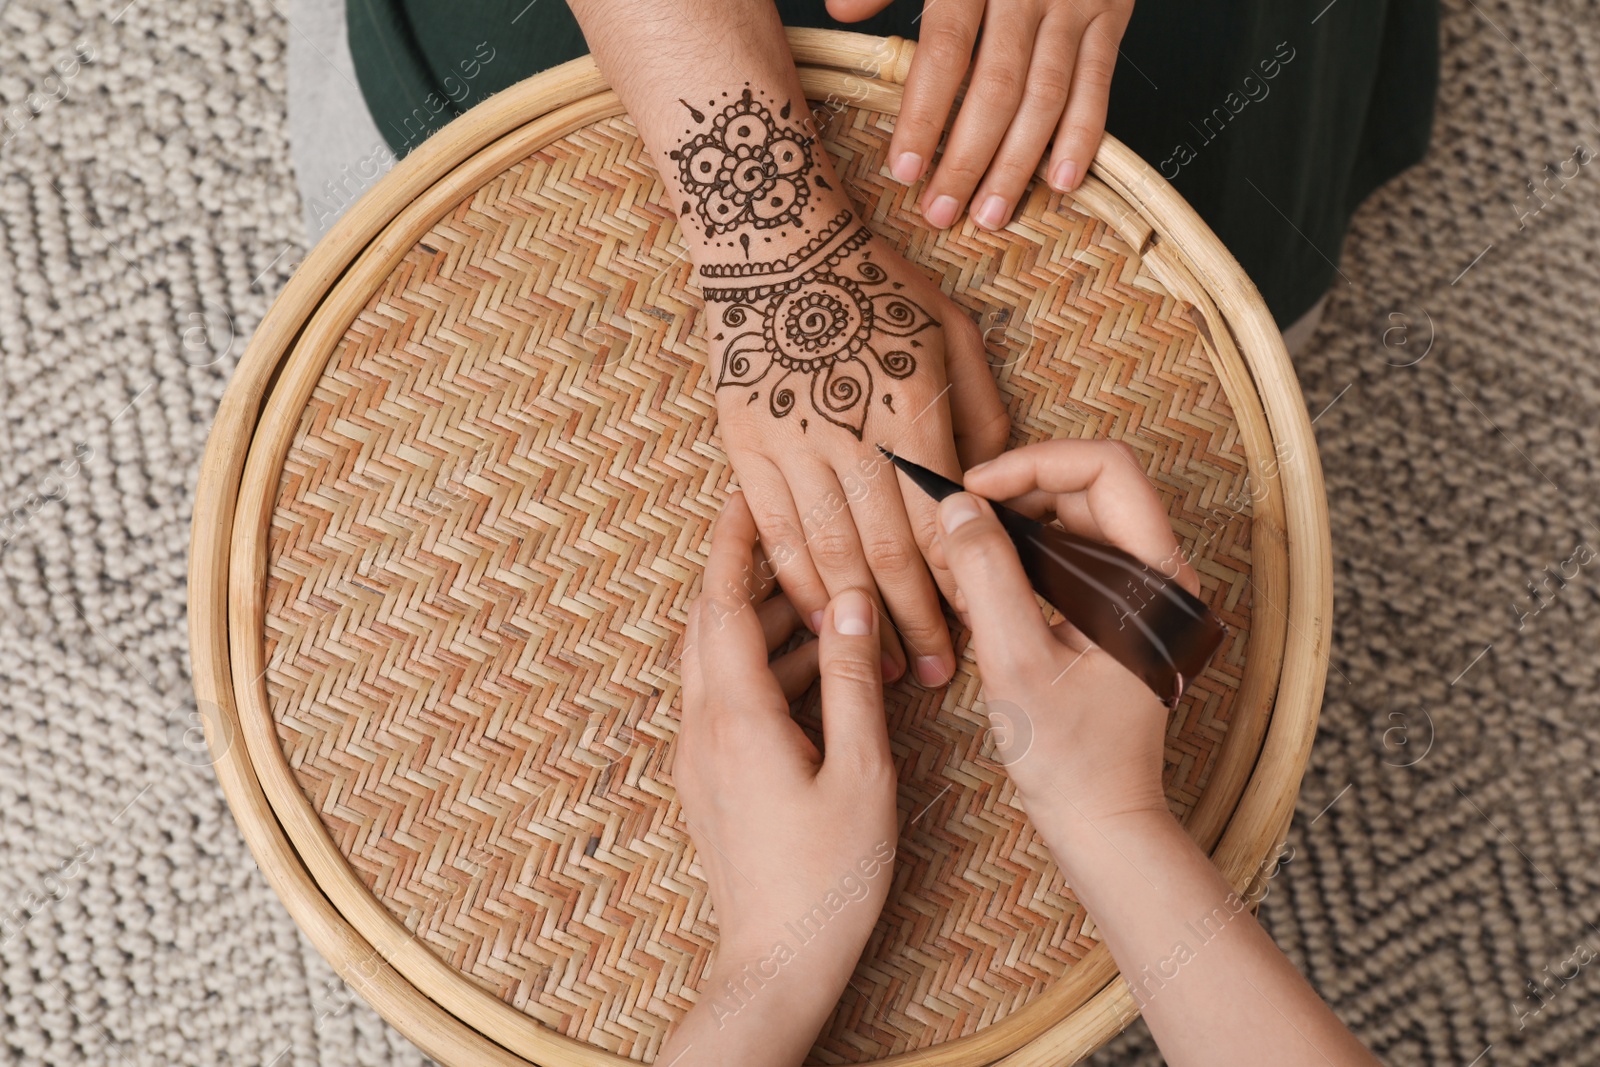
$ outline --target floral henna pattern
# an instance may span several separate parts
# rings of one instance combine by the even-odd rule
[[[800,128],[785,125],[792,107],[786,103],[777,114],[755,99],[748,88],[712,120],[711,127],[669,154],[678,164],[680,181],[690,199],[683,204],[683,215],[695,211],[708,238],[746,226],[767,229],[798,224],[810,194],[809,176],[813,166],[811,151],[813,139]],[[682,100],[697,124],[705,122],[704,114]],[[748,233],[742,241],[748,255]]]
[[[798,253],[773,263],[710,265],[700,268],[707,303],[718,307],[715,316],[722,329],[711,337],[724,349],[717,388],[750,388],[748,403],[755,403],[766,389],[768,410],[774,417],[785,418],[799,406],[799,394],[807,394],[811,411],[861,438],[874,398],[893,412],[893,392],[876,393],[879,373],[892,382],[908,378],[917,370],[917,350],[923,347],[916,335],[941,325],[921,307],[899,293],[903,283],[894,282],[866,249],[871,233],[847,211],[840,214]],[[810,420],[802,414],[799,426],[806,431]]]

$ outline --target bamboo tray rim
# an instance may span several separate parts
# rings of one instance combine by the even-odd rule
[[[261,678],[235,684],[229,642],[228,584],[260,583],[254,567],[229,566],[241,486],[239,471],[251,459],[266,405],[291,354],[328,312],[329,293],[391,233],[391,221],[431,191],[453,203],[477,187],[458,178],[475,158],[493,174],[502,155],[516,162],[529,125],[558,129],[546,141],[616,111],[592,62],[585,58],[544,73],[493,98],[430,140],[384,179],[389,197],[366,196],[311,253],[260,325],[227,390],[205,456],[196,502],[191,570],[191,635],[197,691],[223,789],[258,860],[297,921],[330,960],[362,963],[353,970],[363,995],[430,1054],[449,1062],[531,1062],[492,1042],[472,1021],[479,1011],[448,1013],[408,980],[419,952],[465,984],[466,979],[417,944],[382,947],[385,937],[365,937],[329,899],[269,801],[248,743],[243,745],[235,690],[261,685]],[[1217,845],[1215,859],[1241,891],[1266,851],[1282,840],[1309,749],[1328,653],[1324,623],[1331,598],[1331,558],[1320,470],[1308,419],[1280,336],[1243,272],[1182,200],[1144,163],[1109,137],[1091,171],[1114,200],[1138,213],[1112,228],[1147,236],[1135,243],[1171,271],[1204,277],[1219,301],[1209,317],[1213,344],[1238,345],[1277,448],[1282,517],[1258,514],[1258,538],[1282,537],[1288,551],[1287,591],[1257,589],[1259,601],[1280,611],[1287,633],[1276,697],[1278,705],[1304,708],[1297,717],[1273,714],[1252,773]],[[895,49],[890,79],[903,78],[911,43],[826,31],[790,31],[796,60],[846,71],[859,83],[865,63]],[[540,1038],[524,1049],[544,1063],[636,1063],[544,1029],[511,1007],[476,990],[515,1019],[501,1019]],[[1004,1027],[1004,1021],[972,1035],[877,1063],[992,1062],[993,1040],[973,1041]],[[1118,1018],[1074,1025],[1086,1003],[1004,1062],[1020,1065],[1047,1038],[1095,1047],[1114,1032]],[[1050,989],[1086,983],[1096,1003],[1132,999],[1125,985],[1112,985],[1115,966],[1088,967],[1088,957]],[[336,340],[349,320],[325,328]],[[1044,993],[1007,1020],[1045,1002]],[[1260,457],[1250,451],[1252,478]]]

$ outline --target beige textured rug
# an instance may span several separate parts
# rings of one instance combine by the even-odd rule
[[[1328,468],[1338,601],[1327,706],[1283,867],[1262,910],[1271,931],[1362,1037],[1392,1064],[1594,1064],[1600,1052],[1600,659],[1600,161],[1600,8],[1576,1],[1446,0],[1444,93],[1429,159],[1372,199],[1350,236],[1325,321],[1298,363]],[[210,418],[246,339],[306,248],[286,133],[285,44],[294,30],[268,1],[173,3],[163,0],[0,0],[0,300],[0,1060],[21,1064],[424,1064],[424,1057],[351,995],[298,933],[257,870],[192,739],[183,585],[192,489]],[[1137,1023],[1098,1063],[1159,1063],[1147,1032]]]

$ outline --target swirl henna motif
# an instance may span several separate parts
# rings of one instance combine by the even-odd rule
[[[808,393],[812,412],[862,438],[880,373],[891,381],[905,380],[917,370],[918,333],[940,324],[904,295],[866,249],[871,234],[846,211],[840,214],[797,254],[771,263],[707,265],[700,270],[707,302],[721,307],[717,320],[723,328],[711,338],[725,346],[717,387],[751,388],[749,403],[757,401],[766,386],[768,411],[776,418],[787,417],[798,405],[797,392]],[[892,393],[878,393],[883,404],[893,410]]]

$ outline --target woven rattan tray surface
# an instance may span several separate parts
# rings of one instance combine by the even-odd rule
[[[251,344],[214,433],[197,505],[193,595],[196,677],[220,776],[258,857],[299,920],[350,983],[441,1061],[554,1063],[648,1061],[700,989],[716,937],[715,919],[671,784],[679,633],[732,472],[719,446],[690,265],[642,142],[586,60],[528,82],[461,119],[394,172],[306,261]],[[1166,771],[1169,803],[1242,888],[1285,829],[1320,694],[1327,559],[1318,470],[1296,394],[1281,352],[1252,291],[1211,247],[1188,251],[1146,204],[1168,189],[1115,145],[1077,196],[1064,198],[1037,184],[1005,233],[927,231],[883,164],[906,55],[898,42],[818,33],[795,38],[826,143],[864,218],[981,322],[1019,443],[1058,435],[1126,440],[1157,484],[1230,639],[1170,720]],[[970,654],[950,687],[931,694],[904,683],[888,694],[903,828],[890,898],[858,969],[812,1054],[815,1062],[1050,1063],[1103,1041],[1127,1004],[1107,955],[992,760]],[[1292,553],[1296,521],[1313,533]]]

